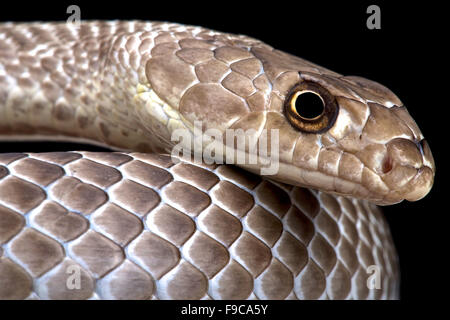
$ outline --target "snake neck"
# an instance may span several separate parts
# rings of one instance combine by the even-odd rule
[[[145,73],[145,66],[150,56],[152,48],[157,40],[155,36],[166,24],[135,22],[90,22],[79,24],[0,24],[0,139],[39,136],[43,139],[59,137],[76,140],[89,140],[115,148],[145,152],[161,150],[163,142],[170,140],[166,132],[158,129],[158,120],[149,115],[148,109],[161,108],[165,105],[154,96],[150,106],[148,96],[152,93],[148,85]]]

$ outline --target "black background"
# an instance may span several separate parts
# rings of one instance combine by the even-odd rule
[[[432,300],[445,297],[437,290],[446,288],[444,282],[449,272],[444,258],[448,253],[444,219],[449,210],[443,205],[446,190],[444,174],[446,163],[445,152],[448,133],[448,91],[445,77],[448,71],[444,71],[444,44],[449,38],[443,18],[446,11],[435,3],[398,2],[394,4],[381,1],[337,2],[297,1],[228,1],[224,0],[203,2],[193,1],[178,2],[161,0],[137,1],[127,1],[113,2],[73,1],[33,2],[1,3],[0,21],[50,21],[67,19],[66,7],[71,4],[78,4],[81,9],[81,19],[133,19],[169,21],[202,26],[222,31],[245,34],[260,39],[276,48],[304,58],[342,74],[362,76],[382,83],[398,95],[420,127],[429,143],[436,162],[437,170],[434,187],[429,195],[421,201],[411,203],[407,202],[384,208],[399,253],[401,266],[401,299],[408,301]],[[74,145],[0,143],[0,152],[23,151],[45,151],[83,149],[99,150],[93,147]],[[381,30],[370,30],[366,28],[367,8],[372,3],[381,7]]]

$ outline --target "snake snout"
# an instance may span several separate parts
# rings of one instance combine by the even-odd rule
[[[382,178],[393,194],[397,194],[402,198],[411,201],[415,201],[424,197],[430,190],[433,184],[435,167],[429,146],[425,140],[416,141],[406,139],[398,138],[391,141],[387,144],[387,150],[383,165],[383,174]]]

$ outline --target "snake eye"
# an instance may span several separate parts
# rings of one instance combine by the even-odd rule
[[[285,111],[288,119],[294,127],[302,131],[310,133],[320,133],[325,131],[333,125],[336,119],[339,108],[333,95],[328,90],[313,82],[304,81],[294,87],[288,97],[285,104]]]
[[[290,104],[291,102],[291,109],[295,111],[300,118],[307,120],[312,120],[319,117],[323,114],[324,108],[324,103],[322,99],[319,95],[312,91],[308,91],[304,90],[305,91],[297,91],[291,99]]]

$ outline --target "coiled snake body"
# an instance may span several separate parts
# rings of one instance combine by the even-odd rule
[[[5,140],[57,140],[90,141],[122,152],[112,153],[72,152],[64,153],[0,154],[0,299],[390,299],[398,297],[399,277],[397,257],[387,225],[378,206],[407,200],[414,201],[425,196],[433,184],[434,166],[431,152],[421,133],[398,98],[383,85],[358,77],[344,76],[275,49],[255,39],[195,27],[167,23],[111,22],[0,24],[0,139]],[[258,158],[258,163],[237,163],[240,167],[167,156],[176,144],[171,135],[179,128],[203,142],[203,152],[212,138],[195,132],[195,122],[201,123],[200,133],[213,129],[225,135],[227,129],[248,131],[247,140],[272,146],[273,137],[262,134],[276,128],[279,148],[266,154],[259,148],[234,146],[241,154]],[[280,163],[276,173],[266,177],[258,174],[268,157]],[[308,115],[308,100],[301,100],[311,94],[322,102],[317,114]],[[219,143],[228,162],[231,150]]]

